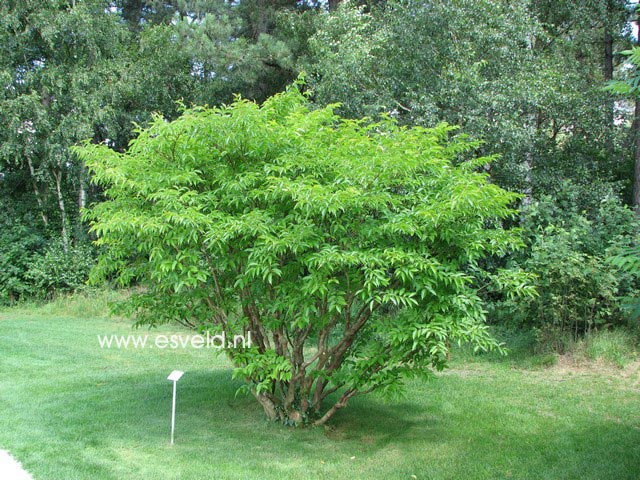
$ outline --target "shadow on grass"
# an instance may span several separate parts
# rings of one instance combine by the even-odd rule
[[[110,423],[110,427],[127,431],[132,427],[131,422],[145,426],[168,422],[171,409],[172,385],[164,373],[158,374],[112,375],[105,381],[97,382],[84,380],[66,383],[59,388],[57,394],[48,396],[50,409],[46,416],[53,422],[65,417],[69,424],[90,426],[97,421]],[[237,391],[244,383],[239,380],[232,380],[232,370],[219,368],[214,370],[187,371],[177,385],[177,415],[183,422],[195,419],[199,422],[209,419],[221,418],[227,424],[235,419],[241,423],[245,421],[270,423],[266,419],[261,408],[251,395]],[[396,404],[385,404],[376,397],[355,399],[350,406],[337,415],[342,418],[333,423],[349,423],[354,428],[365,430],[379,430],[385,434],[398,433],[408,428],[411,422],[402,418],[408,415],[419,417],[419,406],[410,403]],[[365,410],[374,421],[362,420]],[[297,429],[286,428],[292,432]]]
[[[553,422],[541,416],[525,429],[515,416],[510,417],[466,398],[463,405],[452,410],[447,405],[457,401],[436,395],[387,405],[375,396],[359,397],[335,416],[328,428],[293,429],[268,422],[252,397],[235,393],[242,382],[231,380],[231,369],[188,371],[178,384],[176,447],[169,447],[171,384],[164,375],[112,375],[106,384],[83,381],[68,384],[42,406],[44,422],[51,436],[78,445],[80,456],[83,449],[96,453],[81,460],[89,471],[112,479],[114,465],[143,456],[159,459],[165,456],[194,464],[187,468],[204,468],[207,461],[235,467],[241,461],[248,478],[258,478],[264,470],[266,478],[276,478],[291,463],[315,465],[325,458],[329,462],[349,462],[350,454],[365,462],[357,468],[361,478],[408,478],[412,474],[426,478],[637,478],[640,474],[640,429],[617,420],[592,419],[586,414]],[[323,478],[311,472],[305,478]],[[431,387],[436,393],[439,387],[436,381]],[[392,452],[393,462],[385,462]],[[398,471],[399,466],[407,469],[405,473]]]
[[[219,369],[210,371],[187,371],[177,385],[176,435],[188,441],[204,442],[223,436],[232,443],[236,435],[240,441],[269,441],[274,436],[280,439],[299,436],[306,438],[324,437],[334,442],[362,441],[370,445],[383,446],[389,442],[412,441],[412,427],[425,422],[425,413],[419,405],[409,402],[386,404],[376,397],[364,397],[356,399],[346,408],[339,412],[327,428],[308,428],[296,429],[268,421],[258,403],[250,395],[236,392],[243,382],[231,379],[231,369]],[[133,440],[162,446],[169,440],[172,384],[162,375],[133,375],[111,376],[108,381],[99,383],[83,381],[66,384],[57,394],[48,396],[45,413],[46,424],[52,432],[66,440],[82,440],[90,444]],[[433,417],[427,420],[432,425],[436,422]]]

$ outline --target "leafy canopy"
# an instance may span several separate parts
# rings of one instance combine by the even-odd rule
[[[515,214],[510,206],[517,197],[488,182],[487,175],[476,171],[492,158],[462,159],[479,145],[453,133],[455,128],[444,124],[431,129],[399,127],[393,120],[344,120],[334,113],[335,106],[314,110],[295,86],[259,105],[239,99],[227,107],[187,109],[172,123],[157,117],[150,127],[140,130],[126,153],[120,154],[102,145],[87,145],[76,150],[94,174],[94,181],[105,188],[106,201],[96,205],[86,214],[100,245],[106,247],[95,272],[96,277],[116,277],[123,285],[138,282],[146,287],[128,301],[127,307],[142,324],[178,321],[193,328],[225,333],[228,338],[251,331],[252,347],[227,351],[237,370],[270,418],[293,423],[324,423],[354,395],[375,390],[396,394],[403,378],[445,367],[450,341],[469,341],[481,350],[497,347],[485,328],[483,307],[474,290],[470,266],[487,255],[501,255],[520,244],[517,232],[501,228],[501,221]]]

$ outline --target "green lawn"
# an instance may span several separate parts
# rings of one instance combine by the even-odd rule
[[[208,350],[108,350],[99,348],[96,334],[130,334],[129,321],[82,316],[82,312],[35,308],[0,311],[0,448],[6,449],[39,480],[106,479],[371,479],[493,479],[504,478],[549,479],[640,479],[640,378],[636,363],[623,370],[515,369],[512,362],[456,362],[455,368],[429,383],[414,382],[406,399],[391,405],[374,396],[359,398],[335,416],[329,429],[290,429],[266,422],[254,399],[235,393],[240,384],[232,380],[227,361]],[[173,368],[187,372],[179,383],[176,446],[169,445],[171,385],[165,378]]]

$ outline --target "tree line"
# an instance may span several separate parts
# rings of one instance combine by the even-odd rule
[[[564,336],[577,337],[594,328],[633,323],[626,301],[636,296],[637,279],[618,257],[636,246],[639,225],[633,211],[640,204],[640,134],[640,104],[632,98],[618,97],[604,88],[611,80],[632,77],[634,73],[620,53],[634,46],[635,6],[623,0],[533,0],[525,2],[498,0],[326,2],[279,0],[117,0],[9,0],[0,4],[0,116],[4,127],[0,132],[0,301],[5,303],[72,290],[84,283],[96,254],[82,210],[103,200],[103,190],[91,182],[86,166],[71,147],[85,141],[123,153],[143,128],[158,119],[174,120],[190,105],[229,105],[237,95],[259,103],[279,92],[302,74],[307,95],[317,108],[336,103],[335,111],[344,118],[388,116],[403,127],[432,127],[442,122],[461,127],[450,135],[473,140],[473,155],[497,157],[479,167],[496,185],[521,194],[519,216],[508,226],[521,228],[526,247],[510,255],[485,260],[480,288],[493,323],[527,328],[561,351]],[[506,283],[532,286],[537,295],[509,296],[496,287]]]

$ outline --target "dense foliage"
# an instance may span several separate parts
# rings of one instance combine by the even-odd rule
[[[387,118],[375,128],[396,132],[396,125],[425,128],[431,137],[442,122],[456,126],[473,141],[448,143],[449,131],[438,140],[444,149],[459,145],[461,158],[490,156],[494,159],[479,166],[492,184],[519,193],[518,216],[503,220],[502,228],[520,227],[525,249],[457,266],[472,278],[494,325],[534,332],[540,347],[562,351],[590,331],[614,328],[638,329],[638,213],[640,209],[640,50],[632,31],[637,20],[636,3],[624,0],[539,0],[521,3],[507,0],[270,1],[174,0],[8,0],[0,3],[0,188],[0,304],[31,298],[45,298],[82,288],[94,261],[93,234],[80,213],[88,206],[104,201],[103,185],[92,184],[84,159],[71,149],[84,139],[120,154],[127,151],[131,140],[166,121],[169,130],[208,110],[188,109],[195,105],[230,105],[236,94],[259,103],[284,90],[301,72],[305,72],[310,113],[332,103],[342,119]],[[144,281],[143,254],[138,256],[141,272],[129,271],[125,285]],[[325,206],[347,216],[342,197],[327,197]],[[177,310],[164,305],[165,318],[182,319]],[[182,177],[166,187],[184,186]],[[354,130],[366,127],[342,121]],[[201,175],[194,170],[184,178]],[[251,110],[247,103],[234,106]]]
[[[158,118],[148,129],[141,130],[126,153],[119,154],[105,146],[88,146],[78,151],[108,198],[87,213],[99,243],[108,250],[99,260],[98,272],[105,277],[116,275],[125,285],[134,277],[146,290],[129,301],[129,309],[142,323],[178,320],[193,328],[224,332],[226,338],[250,333],[256,345],[245,349],[228,348],[228,354],[270,417],[286,422],[325,422],[354,395],[375,390],[396,391],[403,376],[429,374],[429,367],[443,368],[452,341],[468,341],[481,350],[495,347],[483,324],[484,310],[473,288],[468,266],[489,255],[503,255],[520,243],[517,233],[502,229],[501,222],[515,213],[511,206],[517,197],[488,182],[487,175],[475,172],[491,158],[461,159],[478,144],[451,135],[453,129],[444,123],[432,129],[400,128],[389,118],[374,123],[339,118],[330,107],[310,111],[308,103],[295,87],[266,101],[262,106],[240,100],[223,109],[189,109],[170,124]],[[327,410],[325,403],[335,391],[339,396]]]

